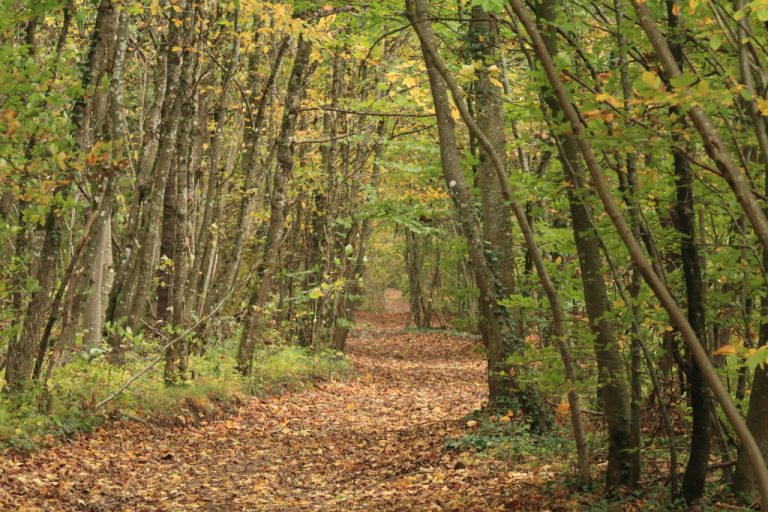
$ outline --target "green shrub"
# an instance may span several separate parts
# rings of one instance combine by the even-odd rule
[[[231,342],[209,348],[205,355],[191,356],[189,378],[177,385],[168,387],[163,382],[162,363],[155,366],[115,399],[99,410],[94,409],[96,404],[108,396],[155,358],[157,354],[130,358],[124,366],[113,365],[105,358],[82,354],[57,370],[49,381],[46,392],[38,387],[16,395],[0,395],[0,448],[31,450],[52,439],[89,431],[110,418],[129,418],[163,424],[184,424],[226,413],[245,400],[247,394],[262,396],[303,389],[314,382],[351,375],[351,367],[342,353],[328,350],[312,350],[294,346],[261,348],[254,363],[253,375],[246,379],[236,372]]]
[[[564,461],[568,460],[575,451],[567,434],[556,429],[543,435],[532,433],[525,424],[511,420],[509,416],[493,416],[481,411],[466,416],[468,430],[461,436],[447,439],[445,445],[448,450],[485,452],[490,456],[516,463],[539,465],[553,460]]]
[[[264,350],[257,354],[253,370],[253,378],[251,382],[250,393],[257,395],[266,395],[301,389],[315,381],[332,379],[337,376],[345,376],[351,374],[351,367],[349,363],[341,352],[326,349],[318,350],[295,346],[290,346],[273,350]]]

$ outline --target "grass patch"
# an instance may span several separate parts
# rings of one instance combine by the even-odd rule
[[[295,346],[290,346],[277,351],[267,351],[258,353],[254,362],[253,376],[250,382],[249,393],[258,396],[264,396],[278,394],[288,391],[302,390],[316,382],[352,375],[352,367],[341,352],[328,350],[313,350]]]
[[[476,452],[524,466],[540,466],[555,461],[568,462],[573,456],[575,449],[566,432],[557,427],[543,434],[532,433],[526,425],[511,418],[510,414],[490,414],[485,411],[475,411],[464,418],[467,428],[463,435],[446,439],[445,446],[448,450]]]
[[[248,395],[266,396],[305,389],[316,382],[351,376],[352,368],[342,353],[331,351],[318,351],[292,346],[262,348],[255,359],[252,377],[244,378],[235,371],[231,347],[219,347],[209,350],[205,355],[190,357],[190,378],[179,385],[168,387],[163,384],[162,363],[137,380],[121,395],[98,411],[93,407],[155,358],[156,354],[131,359],[123,366],[115,366],[103,358],[77,357],[56,371],[49,383],[47,393],[36,387],[15,396],[0,395],[0,449],[34,450],[57,439],[92,430],[108,419],[126,417],[161,425],[184,425],[234,412],[245,400]]]

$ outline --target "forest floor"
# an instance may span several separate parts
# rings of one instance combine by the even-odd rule
[[[373,510],[560,510],[540,487],[542,476],[514,470],[509,464],[492,458],[446,450],[443,445],[448,437],[461,435],[467,428],[466,414],[482,406],[485,397],[484,362],[475,339],[440,334],[404,331],[408,312],[399,301],[394,300],[386,313],[361,313],[347,353],[359,376],[355,379],[320,383],[307,391],[247,401],[235,416],[190,427],[154,427],[135,422],[113,421],[94,432],[28,455],[9,455],[0,464],[0,510],[217,510]]]

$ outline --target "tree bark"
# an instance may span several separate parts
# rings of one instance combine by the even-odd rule
[[[486,257],[481,225],[468,187],[464,178],[455,133],[455,125],[451,112],[446,85],[450,87],[455,103],[459,109],[466,124],[472,128],[473,135],[484,142],[483,147],[491,158],[496,154],[482,131],[478,129],[461,96],[461,92],[453,81],[449,80],[449,73],[437,54],[428,11],[428,2],[421,0],[406,0],[406,15],[420,39],[421,47],[428,73],[437,121],[442,169],[449,193],[455,205],[466,241],[470,260],[479,292],[480,328],[486,347],[488,361],[502,361],[504,331],[508,329],[508,313],[497,304],[496,278]],[[511,386],[515,391],[515,397],[524,413],[536,430],[545,430],[549,424],[549,412],[544,407],[535,385],[529,385],[523,390],[509,367],[501,369],[489,365],[489,399],[493,399],[503,386]],[[503,166],[497,166],[500,180],[506,178]],[[524,217],[523,211],[516,207],[516,216],[518,212]]]
[[[749,182],[743,175],[731,156],[730,152],[706,114],[699,106],[693,106],[686,111],[689,118],[698,131],[707,153],[716,164],[748,218],[764,250],[768,250],[768,220],[752,190]],[[661,62],[665,76],[668,80],[680,77],[682,72],[667,42],[659,30],[644,0],[630,0],[633,5],[638,16],[638,21],[645,32],[657,56]]]
[[[674,132],[672,136],[673,143],[677,148],[673,150],[673,164],[675,175],[676,198],[673,217],[675,226],[680,233],[680,260],[683,270],[686,293],[688,321],[699,339],[705,344],[707,335],[704,296],[704,287],[699,253],[696,243],[696,225],[693,190],[693,176],[683,148],[685,142]],[[682,495],[688,506],[699,506],[703,498],[711,445],[711,398],[699,366],[689,355],[687,371],[688,375],[688,392],[692,410],[692,426],[689,457],[682,483]],[[670,49],[681,71],[684,62],[682,42],[681,19],[679,14],[682,10],[678,0],[666,0],[669,29]],[[671,107],[670,112],[680,118],[681,112],[677,107]],[[681,126],[685,125],[683,116]]]
[[[768,388],[768,364],[755,369],[750,396],[746,422],[755,439],[764,459],[768,459]],[[758,497],[758,488],[755,474],[752,468],[748,451],[740,447],[733,480],[733,491],[751,503]],[[747,103],[758,143],[764,172],[764,193],[768,192],[768,137],[765,120],[757,108],[756,102],[753,98]],[[749,91],[754,93],[754,88],[751,65],[746,41],[747,35],[752,33],[748,16],[744,16],[738,23],[738,43],[741,79]],[[768,321],[763,320],[768,316],[768,296],[762,294],[760,306],[760,324],[758,345],[763,348],[768,342]],[[762,249],[762,264],[764,269],[768,267],[768,250]],[[735,8],[741,10],[745,5],[745,0],[735,0]]]
[[[617,343],[614,324],[610,318],[610,310],[604,278],[605,272],[599,239],[594,231],[588,201],[589,195],[585,187],[584,168],[577,142],[570,133],[552,133],[553,137],[559,140],[558,150],[565,179],[569,185],[567,191],[574,237],[581,273],[584,301],[592,332],[599,376],[598,392],[607,419],[609,445],[606,484],[609,489],[616,489],[623,485],[631,484],[632,470],[632,450],[638,450],[631,428],[629,397],[623,374],[624,370]],[[543,0],[539,5],[539,15],[546,25],[544,29],[544,40],[549,54],[556,53],[557,33],[554,26],[559,8],[559,0]],[[547,107],[555,119],[562,111],[557,99],[548,89],[543,89],[542,94]]]
[[[140,243],[133,257],[132,265],[121,265],[121,272],[125,273],[115,284],[110,294],[110,321],[114,323],[122,320],[124,327],[137,328],[141,319],[145,317],[156,247],[162,224],[163,202],[167,183],[174,160],[183,95],[178,93],[181,73],[186,72],[190,65],[189,59],[183,59],[183,54],[177,47],[182,46],[193,31],[194,23],[190,23],[194,10],[188,0],[181,11],[173,13],[165,45],[166,59],[166,88],[160,117],[158,151],[153,163],[152,172],[153,179],[152,186],[141,221]],[[112,349],[112,357],[114,361],[121,362],[125,348],[120,335],[114,331],[108,338]]]
[[[671,321],[678,327],[696,362],[701,369],[704,377],[742,443],[743,449],[747,452],[758,483],[763,505],[763,510],[768,511],[768,469],[762,456],[760,449],[709,359],[707,353],[687,319],[685,314],[679,307],[645,256],[641,247],[625,220],[608,187],[595,154],[586,137],[586,131],[561,79],[538,29],[531,19],[521,0],[510,0],[511,7],[531,38],[533,47],[550,83],[567,120],[570,125],[591,175],[593,185],[608,215],[628,250],[634,262],[670,317]]]
[[[293,167],[294,151],[293,139],[299,114],[300,103],[305,90],[306,81],[311,72],[310,59],[312,43],[300,36],[287,89],[277,151],[277,168],[274,178],[270,207],[271,212],[266,242],[259,266],[259,281],[251,293],[245,317],[245,322],[237,354],[237,370],[244,375],[251,374],[252,362],[258,337],[263,333],[266,313],[264,309],[268,301],[274,275],[278,267],[278,254],[283,239],[286,207],[286,186]]]

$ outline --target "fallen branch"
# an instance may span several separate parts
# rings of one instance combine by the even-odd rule
[[[710,471],[735,466],[738,462],[734,460],[735,461],[727,461],[708,465],[707,470]]]
[[[420,469],[408,472],[394,475],[381,480],[375,482],[357,491],[357,494],[361,494],[366,492],[384,483],[415,475],[424,472]]]
[[[201,324],[206,321],[218,312],[223,306],[228,299],[234,289],[234,287],[212,311],[198,320],[195,324],[180,335],[173,339],[161,348],[159,356],[152,361],[140,371],[130,378],[113,393],[95,405],[94,409],[98,409],[116,398],[121,394],[134,382],[144,375],[165,357],[165,351],[173,345],[185,338],[194,331]]]
[[[118,414],[123,418],[129,420],[134,421],[143,425],[153,430],[159,429],[154,425],[148,421],[142,418],[135,415],[129,413],[121,409]]]

